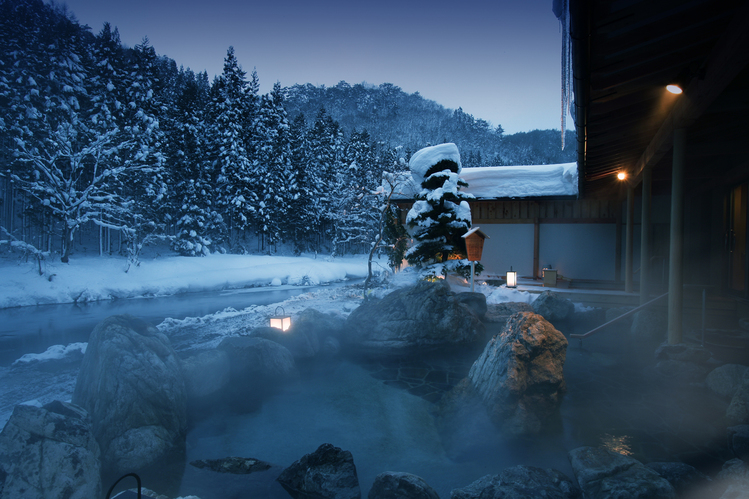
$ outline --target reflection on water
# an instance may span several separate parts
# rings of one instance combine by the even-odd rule
[[[630,437],[626,435],[616,436],[606,433],[601,438],[601,446],[610,451],[618,453],[627,456],[633,455],[629,441],[630,441]]]

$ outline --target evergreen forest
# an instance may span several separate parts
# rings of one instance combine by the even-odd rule
[[[222,74],[210,81],[206,72],[195,72],[158,53],[146,38],[133,48],[123,45],[116,27],[106,24],[97,31],[79,24],[63,7],[38,0],[0,0],[0,253],[12,248],[28,255],[58,254],[66,262],[77,251],[127,255],[135,263],[146,245],[159,242],[186,256],[198,256],[216,252],[330,252],[337,254],[369,251],[381,218],[383,173],[405,171],[410,155],[425,146],[446,142],[457,143],[465,166],[560,163],[574,161],[573,148],[561,151],[559,131],[538,130],[510,135],[458,109],[454,111],[389,83],[376,86],[341,82],[334,87],[275,84],[269,94],[260,94],[258,73],[244,71],[232,47],[228,47]]]

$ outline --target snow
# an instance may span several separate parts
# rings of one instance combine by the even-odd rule
[[[86,353],[87,343],[83,342],[77,342],[66,345],[54,345],[47,348],[44,352],[37,354],[31,353],[25,354],[18,359],[12,364],[15,366],[24,363],[44,362],[52,360],[59,360],[75,356],[81,356]]]
[[[558,196],[576,196],[578,192],[578,177],[577,164],[572,163],[541,165],[499,166],[464,168],[460,173],[460,177],[467,182],[469,186],[461,188],[461,192],[473,195],[476,199],[519,198]],[[412,199],[421,191],[420,180],[416,181],[414,176],[414,182],[405,184],[399,193],[395,194],[394,198],[407,199]]]
[[[0,268],[3,278],[0,282],[0,308],[45,304],[82,302],[115,299],[174,295],[179,293],[270,285],[275,282],[287,285],[311,285],[342,280],[348,277],[363,278],[367,273],[367,263],[364,255],[337,258],[306,256],[228,255],[215,254],[202,257],[163,256],[153,259],[145,259],[125,273],[127,262],[122,257],[73,256],[67,265],[56,261],[47,261],[43,263],[44,275],[40,277],[36,264],[0,260]]]
[[[457,146],[453,143],[447,143],[424,148],[414,153],[409,162],[409,169],[411,170],[414,181],[420,185],[425,177],[427,172],[431,167],[444,160],[449,160],[455,162],[458,166],[458,175],[461,171],[460,155]]]

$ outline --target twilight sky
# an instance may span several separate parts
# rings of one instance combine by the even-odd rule
[[[210,80],[221,71],[228,46],[234,45],[237,58],[245,71],[257,70],[263,94],[278,80],[284,87],[299,83],[333,86],[343,79],[349,83],[393,83],[409,93],[416,92],[449,108],[463,110],[494,125],[501,124],[507,133],[560,127],[561,31],[552,10],[552,0],[380,0],[366,3],[354,0],[180,0],[61,0],[78,19],[98,34],[105,20],[118,27],[123,44],[134,46],[147,36],[156,51],[197,72],[207,70]]]

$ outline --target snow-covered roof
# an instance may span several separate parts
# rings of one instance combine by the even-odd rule
[[[456,163],[458,169],[456,173],[461,173],[460,153],[457,147],[454,143],[446,143],[428,147],[419,150],[413,154],[409,162],[409,167],[415,182],[420,183],[425,178],[426,174],[431,167],[444,160],[452,161]]]
[[[576,196],[578,192],[578,176],[577,163],[570,163],[547,165],[503,166],[463,168],[459,176],[468,183],[468,187],[462,188],[461,191],[472,195],[477,199],[516,198],[524,198],[558,196]],[[401,195],[396,197],[403,199],[413,199],[421,189],[419,183],[412,183],[401,188]]]

